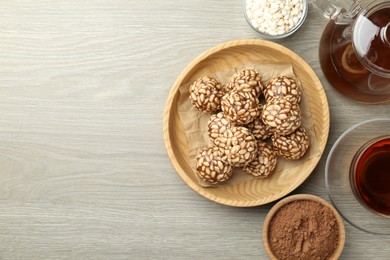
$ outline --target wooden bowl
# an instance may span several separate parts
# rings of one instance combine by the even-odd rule
[[[201,195],[213,201],[230,206],[245,207],[262,205],[276,200],[288,194],[300,185],[310,174],[317,164],[324,150],[327,141],[329,129],[329,110],[325,92],[316,74],[304,60],[292,51],[278,44],[262,40],[238,40],[225,43],[212,48],[201,55],[188,65],[175,82],[168,97],[164,114],[163,127],[165,145],[169,157],[178,174],[188,186]],[[186,83],[192,82],[200,76],[211,74],[224,70],[228,70],[255,59],[276,63],[291,63],[295,74],[301,81],[311,110],[315,135],[318,142],[319,156],[307,161],[301,166],[289,169],[288,174],[270,179],[257,179],[253,178],[249,181],[237,184],[226,184],[213,188],[202,187],[198,182],[189,160],[188,145],[178,111],[179,87]]]
[[[336,209],[329,203],[325,200],[319,197],[313,195],[307,194],[296,194],[298,195],[293,195],[285,198],[280,201],[274,205],[268,213],[265,219],[263,226],[263,241],[264,247],[271,260],[278,259],[271,250],[269,243],[269,227],[273,217],[278,211],[282,207],[292,202],[301,200],[318,202],[328,208],[332,211],[336,219],[338,225],[339,235],[338,240],[338,244],[336,248],[329,259],[338,259],[342,252],[345,242],[345,232],[344,225],[342,219]]]

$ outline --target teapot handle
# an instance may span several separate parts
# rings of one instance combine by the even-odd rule
[[[332,20],[337,24],[344,25],[351,24],[357,15],[362,9],[360,0],[309,0],[310,5],[311,4],[318,10],[322,13],[325,18]]]

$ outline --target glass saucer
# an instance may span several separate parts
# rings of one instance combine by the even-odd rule
[[[332,148],[327,159],[325,169],[325,184],[330,198],[333,204],[346,221],[357,228],[366,232],[375,234],[390,235],[390,217],[386,216],[381,216],[367,209],[355,196],[350,183],[350,166],[353,158],[361,146],[374,139],[380,136],[390,136],[390,118],[379,118],[362,122],[352,127],[340,136]]]

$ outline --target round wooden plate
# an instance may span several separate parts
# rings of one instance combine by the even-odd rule
[[[213,201],[230,206],[245,207],[262,205],[276,200],[288,194],[300,185],[310,174],[318,163],[320,156],[307,161],[299,167],[292,168],[286,178],[276,178],[266,181],[254,178],[247,182],[221,185],[215,188],[205,188],[199,185],[195,175],[189,162],[188,145],[178,110],[179,87],[186,83],[192,82],[200,76],[212,74],[218,71],[229,70],[251,60],[262,60],[273,63],[292,63],[295,75],[300,79],[311,110],[315,133],[318,143],[320,155],[322,155],[327,141],[329,129],[329,109],[325,93],[320,81],[310,66],[294,52],[278,44],[269,41],[249,39],[228,42],[217,46],[207,51],[194,60],[180,75],[172,87],[165,108],[163,125],[164,139],[169,158],[177,172],[186,184],[199,194]]]

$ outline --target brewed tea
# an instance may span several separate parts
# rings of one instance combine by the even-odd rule
[[[329,82],[339,91],[349,97],[361,102],[374,103],[386,102],[390,100],[390,78],[379,76],[373,73],[366,68],[356,54],[351,40],[352,34],[352,26],[348,25],[336,25],[332,20],[325,29],[320,42],[320,60],[322,69]],[[356,48],[362,50],[358,53],[367,65],[377,69],[382,68],[387,71],[390,67],[390,58],[389,60],[390,46],[381,37],[380,32],[375,31],[374,27],[385,26],[390,22],[390,7],[386,7],[371,14],[368,18],[360,19],[354,39]],[[387,27],[386,37],[389,37],[390,29]]]
[[[380,214],[385,215],[390,217],[390,136],[388,137],[381,138],[373,143],[368,145],[368,148],[364,149],[360,152],[357,153],[351,166],[351,181],[352,187],[355,193],[360,200],[365,205],[372,210]]]

